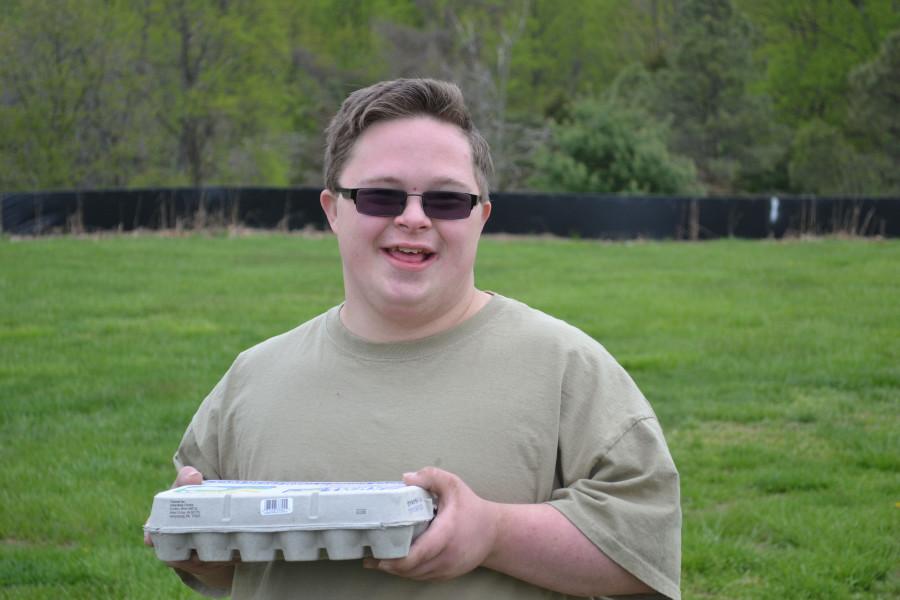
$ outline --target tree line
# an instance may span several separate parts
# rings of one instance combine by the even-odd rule
[[[493,149],[497,169],[493,189],[676,194],[794,193],[865,195],[900,194],[900,7],[892,0],[318,0],[5,0],[0,6],[0,191],[228,185],[253,186],[321,185],[322,129],[349,91],[384,78],[426,76],[454,80],[463,88],[479,125]]]

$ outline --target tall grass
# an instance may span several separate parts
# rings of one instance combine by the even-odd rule
[[[897,434],[900,391],[900,242],[817,240],[788,242],[634,243],[617,244],[564,240],[485,239],[479,256],[478,285],[521,300],[576,324],[606,345],[635,378],[658,412],[683,479],[684,536],[683,589],[686,598],[890,598],[899,595],[900,438]],[[141,542],[141,528],[154,493],[172,482],[171,454],[198,403],[241,349],[302,322],[340,301],[342,294],[337,246],[331,237],[264,235],[232,238],[211,236],[0,239],[0,562],[0,598],[193,597]]]

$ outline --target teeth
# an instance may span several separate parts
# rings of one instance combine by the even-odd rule
[[[424,251],[419,249],[414,249],[397,247],[396,249],[397,251],[409,254],[419,254],[424,253]]]

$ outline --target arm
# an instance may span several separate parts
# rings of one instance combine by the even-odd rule
[[[181,579],[193,587],[191,579],[196,579],[205,589],[197,590],[209,593],[215,593],[219,591],[229,592],[231,589],[235,562],[201,562],[195,552],[188,561],[166,561],[167,565],[175,570]],[[179,470],[175,481],[172,487],[180,487],[186,485],[200,485],[203,480],[201,473],[191,466],[185,466]],[[144,532],[144,543],[149,546],[153,545],[149,534]]]
[[[549,504],[498,504],[498,529],[493,551],[482,565],[541,587],[576,596],[598,596],[650,593],[654,591],[610,559],[564,516]]]
[[[502,504],[487,501],[479,497],[458,477],[445,471],[430,467],[413,474],[404,474],[404,482],[426,488],[438,497],[440,509],[437,517],[413,546],[409,555],[403,559],[384,560],[366,559],[365,566],[416,580],[446,580],[462,575],[481,565],[553,591],[573,595],[618,595],[653,592],[648,587],[607,557],[564,516],[551,506],[544,504]]]

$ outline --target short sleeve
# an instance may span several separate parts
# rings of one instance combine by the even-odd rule
[[[635,418],[608,447],[598,447],[590,468],[576,479],[562,482],[564,486],[553,493],[550,503],[565,516],[608,557],[663,596],[676,600],[680,599],[681,520],[679,478],[658,423],[654,416]]]
[[[201,404],[186,430],[173,458],[176,471],[185,466],[191,466],[199,470],[204,479],[221,479],[221,469],[219,453],[219,421],[223,399],[228,385],[229,371],[218,383]]]
[[[220,479],[218,443],[218,424],[222,400],[227,384],[228,374],[226,374],[203,401],[191,421],[173,458],[176,471],[185,466],[191,466],[199,470],[204,479]],[[229,590],[211,588],[199,580],[192,574],[177,568],[173,568],[178,577],[189,587],[200,594],[209,597],[225,597],[229,595]]]

